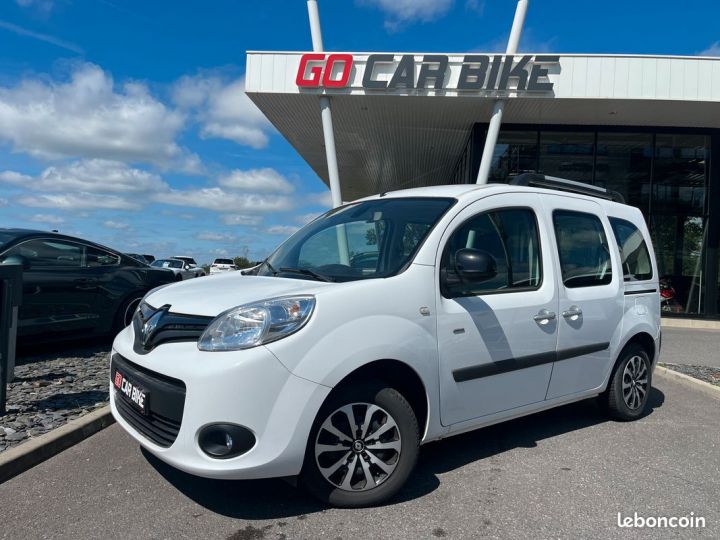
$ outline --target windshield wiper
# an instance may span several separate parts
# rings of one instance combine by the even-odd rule
[[[332,282],[333,280],[327,276],[320,274],[308,269],[302,268],[295,268],[281,267],[279,271],[289,273],[296,273],[309,276],[319,281]]]

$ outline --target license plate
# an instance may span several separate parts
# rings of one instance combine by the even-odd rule
[[[113,384],[117,392],[120,396],[143,414],[147,414],[148,410],[149,392],[130,380],[123,374],[116,369],[113,378]]]

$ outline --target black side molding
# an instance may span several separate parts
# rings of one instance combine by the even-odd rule
[[[584,355],[605,350],[609,347],[610,343],[608,342],[602,342],[604,343],[599,343],[576,347],[557,351],[557,361],[565,360]]]
[[[643,294],[658,293],[657,289],[653,288],[651,289],[646,289],[631,291],[625,291],[624,294],[627,295],[636,295]]]
[[[585,355],[604,350],[610,346],[609,342],[605,342],[583,346],[571,348],[560,351],[552,351],[541,353],[489,363],[465,367],[453,371],[453,377],[456,382],[463,382],[532,367]]]

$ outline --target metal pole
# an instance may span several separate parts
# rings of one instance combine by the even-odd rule
[[[495,103],[489,125],[476,183],[479,184],[486,184],[488,180],[493,155],[502,121],[503,112],[506,99],[498,99]],[[528,6],[530,0],[518,0],[515,14],[506,50],[506,55],[514,55],[517,51]]]
[[[322,123],[331,196],[333,209],[342,205],[342,198],[339,175],[330,101],[328,96],[320,96],[321,119]],[[312,42],[314,52],[324,52],[317,0],[307,0],[308,11]],[[347,232],[346,228],[342,225],[336,228],[339,263],[349,266],[350,262]]]
[[[320,105],[329,181],[333,207],[339,207],[342,203],[342,199],[333,126],[330,103],[330,99],[326,96],[320,96]],[[317,0],[307,0],[307,4],[313,48],[313,52],[324,52]]]

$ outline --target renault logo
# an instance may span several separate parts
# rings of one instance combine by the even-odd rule
[[[166,305],[156,310],[145,304],[146,305],[141,306],[138,313],[139,331],[139,341],[143,348],[147,349],[161,320],[167,312],[170,306]]]

